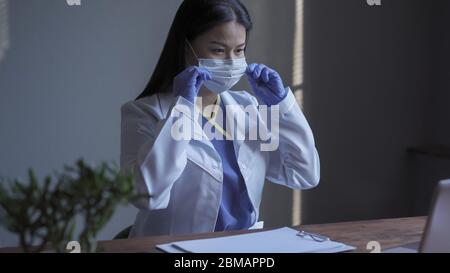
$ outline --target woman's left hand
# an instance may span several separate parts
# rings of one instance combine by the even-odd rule
[[[246,72],[249,82],[252,87],[254,93],[265,103],[269,106],[276,105],[280,103],[287,95],[287,91],[284,87],[283,83],[278,73],[275,71],[262,64],[250,64],[247,68]]]

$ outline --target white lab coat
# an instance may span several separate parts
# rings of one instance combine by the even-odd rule
[[[209,139],[197,140],[175,140],[171,136],[171,127],[180,119],[186,119],[196,126],[200,126],[193,115],[179,112],[180,106],[186,106],[193,110],[195,106],[182,97],[174,97],[170,92],[157,94],[124,104],[121,109],[122,121],[120,166],[123,172],[134,174],[136,193],[147,194],[151,197],[134,204],[140,209],[129,237],[160,235],[175,235],[214,231],[221,200],[223,176],[221,159]],[[312,131],[289,87],[288,96],[280,103],[279,136],[279,148],[275,151],[261,151],[257,141],[233,140],[237,160],[254,210],[251,216],[252,228],[262,227],[259,218],[259,208],[265,180],[287,186],[293,189],[307,189],[318,185],[320,177],[320,163]],[[247,92],[230,91],[220,95],[225,105],[235,105],[255,107],[259,104],[257,99]]]

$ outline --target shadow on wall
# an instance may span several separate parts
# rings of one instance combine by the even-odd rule
[[[442,18],[449,14],[448,4],[443,1],[406,0],[383,1],[381,7],[370,7],[363,1],[305,0],[305,109],[310,115],[310,123],[314,131],[322,165],[322,179],[319,187],[302,195],[303,223],[319,223],[352,220],[409,216],[425,210],[414,210],[416,186],[422,185],[443,171],[432,169],[439,167],[430,161],[421,164],[422,179],[411,174],[418,167],[411,163],[411,155],[406,152],[408,148],[430,142],[449,145],[449,127],[443,125],[450,115],[447,105],[449,77],[442,56],[448,61],[449,53],[442,48],[436,51],[436,46],[448,40],[445,24],[434,19],[437,14]],[[438,110],[433,109],[436,101],[441,101]],[[441,167],[449,169],[449,164],[440,163]],[[424,200],[419,207],[428,207]],[[434,167],[426,169],[431,163]],[[438,137],[442,133],[446,138]]]

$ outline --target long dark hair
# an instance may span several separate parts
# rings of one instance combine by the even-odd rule
[[[185,67],[185,53],[186,39],[191,42],[200,35],[218,25],[227,22],[236,21],[245,27],[247,34],[247,41],[249,33],[252,28],[252,22],[247,9],[239,0],[184,0],[177,12],[158,62],[149,82],[144,90],[135,100],[162,92],[167,92],[172,83],[174,77],[183,71]]]

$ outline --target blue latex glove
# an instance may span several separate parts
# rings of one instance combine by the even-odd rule
[[[248,80],[252,88],[255,95],[259,97],[262,101],[269,106],[276,105],[280,103],[288,94],[278,73],[275,71],[262,64],[250,64],[247,68],[246,72]]]
[[[194,66],[192,66],[187,68],[175,77],[173,83],[173,91],[175,96],[182,96],[187,100],[194,104],[198,95],[199,90],[204,81],[212,80],[212,74],[206,69]]]

